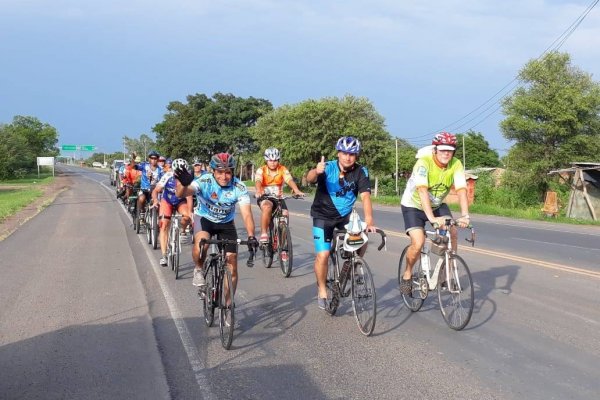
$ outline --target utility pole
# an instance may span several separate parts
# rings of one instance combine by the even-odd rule
[[[399,191],[398,188],[398,169],[399,165],[398,148],[398,140],[396,137],[395,144],[396,157],[395,176],[395,191],[398,196]]]
[[[465,139],[465,134],[463,134],[462,137],[463,156],[463,168],[466,169],[466,156]]]

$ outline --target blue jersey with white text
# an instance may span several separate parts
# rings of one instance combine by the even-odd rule
[[[228,186],[223,187],[218,184],[212,173],[208,173],[194,179],[189,187],[193,188],[196,193],[197,203],[196,214],[207,219],[212,222],[217,223],[226,223],[232,221],[235,215],[235,206],[238,202],[241,205],[250,204],[250,198],[246,186],[238,178],[234,177]]]
[[[134,168],[137,170],[142,171],[141,180],[141,190],[151,190],[152,187],[156,185],[162,176],[162,169],[158,165],[153,171],[149,162],[143,162],[139,164],[136,164]],[[150,171],[152,177],[148,177]]]
[[[311,210],[311,214],[312,218],[327,219],[339,218],[344,217],[350,213],[353,207],[359,193],[367,192],[370,193],[371,189],[367,168],[356,163],[351,170],[344,173],[340,170],[337,159],[326,162],[324,174],[318,175],[317,182],[317,188]]]

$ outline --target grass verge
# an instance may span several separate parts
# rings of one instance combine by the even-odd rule
[[[42,190],[36,187],[25,187],[27,188],[11,189],[0,189],[0,222],[2,222],[8,217],[14,214],[27,205],[42,195]]]

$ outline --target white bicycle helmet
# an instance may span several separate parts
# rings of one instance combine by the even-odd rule
[[[175,159],[172,163],[172,168],[175,170],[179,169],[183,169],[188,170],[188,163],[185,159],[177,158],[179,159]]]
[[[361,144],[359,140],[350,136],[344,136],[346,137],[341,137],[338,141],[336,145],[336,149],[343,152],[353,154],[358,154],[361,149]]]
[[[273,148],[267,148],[264,153],[264,159],[267,161],[276,161],[280,160],[280,153],[278,149],[271,147]]]

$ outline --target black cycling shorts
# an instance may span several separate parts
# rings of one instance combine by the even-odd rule
[[[424,230],[425,225],[429,221],[424,211],[417,208],[408,207],[401,205],[402,212],[404,221],[405,231],[408,235],[408,232],[415,229],[419,229]],[[446,216],[453,217],[447,204],[443,203],[439,208],[433,210],[433,214],[437,217]]]
[[[326,219],[314,218],[313,221],[313,239],[316,252],[329,251],[331,247],[331,243],[333,236],[334,229],[344,229],[344,226],[349,222],[350,214],[346,216],[339,218]]]
[[[210,237],[216,236],[219,239],[237,240],[238,238],[237,232],[234,221],[223,223],[215,223],[207,219],[196,214],[194,214],[194,231],[197,232],[203,231],[209,233]],[[237,253],[237,245],[233,244],[229,244],[224,247],[227,253]]]

